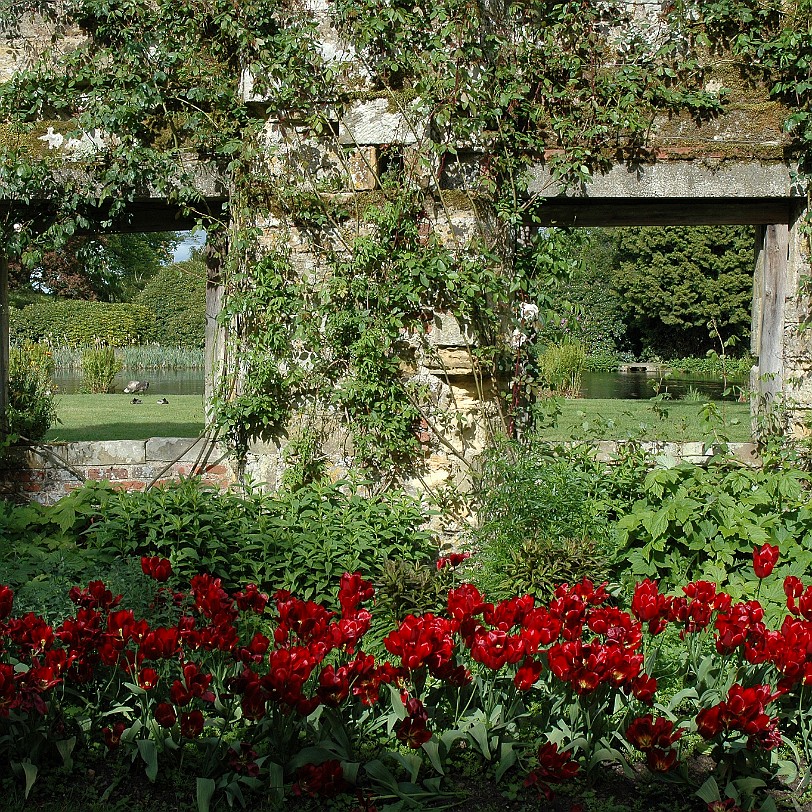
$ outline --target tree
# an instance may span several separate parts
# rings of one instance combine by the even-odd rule
[[[623,316],[633,348],[639,353],[659,355],[664,358],[701,354],[719,346],[719,338],[708,325],[714,322],[723,342],[733,338],[737,351],[746,351],[749,337],[753,265],[753,229],[741,226],[701,226],[703,227],[625,228],[617,231],[613,265],[612,286],[621,298]]]
[[[142,305],[155,313],[155,322],[145,335],[145,339],[167,346],[203,347],[205,339],[206,288],[206,265],[196,256],[189,260],[164,266],[160,271],[135,298],[135,303]]]
[[[173,251],[179,240],[176,232],[156,233],[103,235],[96,237],[72,237],[61,249],[44,252],[39,263],[31,268],[19,263],[11,263],[11,285],[15,288],[28,288],[66,298],[105,301],[130,301],[172,256]]]

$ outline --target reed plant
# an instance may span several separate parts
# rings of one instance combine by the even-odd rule
[[[581,342],[568,341],[557,344],[551,344],[539,355],[538,362],[540,375],[545,387],[554,394],[569,397],[577,397],[580,391],[583,372],[586,366],[587,353],[585,345]]]
[[[204,368],[204,353],[203,349],[153,345],[130,345],[116,349],[116,356],[122,362],[124,371],[151,370],[200,370]],[[82,357],[91,347],[77,347],[55,346],[51,348],[55,369],[64,372],[82,372]]]

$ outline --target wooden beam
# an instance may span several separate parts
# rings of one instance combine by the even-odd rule
[[[790,223],[792,204],[791,198],[716,199],[700,198],[692,199],[674,198],[548,198],[534,212],[540,224],[581,227],[732,225],[761,225]]]
[[[781,223],[768,225],[762,230],[763,240],[759,265],[760,305],[758,309],[758,328],[757,345],[758,367],[758,390],[763,408],[768,408],[775,397],[783,391],[784,377],[784,328],[787,287],[789,238],[789,226]]]
[[[7,411],[9,404],[9,272],[7,256],[0,250],[0,441],[4,440],[8,434]]]

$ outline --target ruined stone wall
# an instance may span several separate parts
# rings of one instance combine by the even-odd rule
[[[225,490],[236,481],[235,471],[223,457],[223,449],[212,448],[207,463],[200,465],[207,448],[193,438],[153,438],[148,440],[131,440],[61,443],[44,446],[41,451],[29,451],[19,463],[0,469],[0,495],[51,504],[86,481],[109,481],[114,488],[131,491],[143,490],[151,483],[160,485],[197,474],[205,484]]]
[[[734,64],[710,57],[706,79],[708,89],[729,88],[725,115],[698,121],[687,116],[660,117],[653,126],[649,151],[633,163],[620,163],[588,184],[564,189],[544,162],[532,169],[529,193],[554,201],[563,197],[600,201],[611,212],[613,202],[638,201],[642,207],[664,198],[690,201],[787,199],[793,207],[787,234],[789,263],[784,286],[783,334],[776,350],[786,368],[780,389],[806,406],[812,404],[812,353],[801,328],[809,303],[795,292],[808,273],[809,253],[801,228],[805,191],[793,185],[783,123],[787,110],[770,98],[766,88],[745,80]],[[331,132],[317,136],[295,121],[268,120],[264,134],[268,167],[290,183],[307,188],[317,182],[329,186],[346,202],[367,200],[378,192],[380,171],[394,149],[410,182],[428,191],[426,227],[453,250],[464,250],[474,236],[487,234],[489,226],[472,202],[485,174],[482,149],[475,143],[459,144],[456,156],[439,165],[433,151],[425,148],[432,136],[432,123],[415,102],[376,91],[361,61],[330,25],[328,0],[305,0],[305,5],[318,19],[322,55],[339,67],[358,98],[344,109],[332,111]],[[465,468],[486,444],[492,427],[499,417],[470,356],[474,340],[467,328],[445,313],[433,313],[424,334],[404,336],[412,351],[403,364],[404,377],[421,383],[429,393],[426,417],[443,430],[439,438],[426,422],[421,428],[425,468],[412,486],[465,485]],[[299,273],[317,278],[325,272],[318,250],[294,224],[279,217],[262,222],[264,246],[288,249]],[[16,36],[0,42],[0,82],[39,51],[52,34],[36,17],[22,21]],[[281,446],[257,443],[250,449],[246,470],[256,479],[277,488],[285,471]],[[633,30],[653,40],[662,35],[664,2],[629,0]],[[351,466],[353,450],[347,433],[329,425],[325,450],[333,478],[340,478]],[[328,238],[335,251],[367,228],[360,219],[348,218]],[[255,92],[255,78],[246,72],[239,80],[244,99],[260,109],[264,98]],[[140,482],[132,471],[109,466],[120,482]],[[64,32],[64,48],[76,47],[80,40],[77,32]],[[620,43],[632,30],[619,27],[612,32]],[[144,453],[134,451],[138,466],[151,466]],[[88,465],[92,478],[105,467]],[[297,425],[293,425],[288,439],[296,438]],[[219,345],[217,337],[210,335],[211,346]]]

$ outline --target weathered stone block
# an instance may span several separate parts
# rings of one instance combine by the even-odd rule
[[[417,114],[413,105],[409,105],[403,110],[399,109],[396,103],[388,98],[378,98],[359,102],[351,106],[342,117],[339,124],[339,142],[344,145],[415,144],[423,141],[427,135],[428,123]]]
[[[345,159],[350,185],[353,191],[369,191],[375,189],[377,185],[377,149],[371,146],[351,150],[346,153]]]
[[[146,441],[145,452],[146,461],[169,462],[175,460],[182,462],[194,462],[200,455],[201,459],[208,449],[209,444],[205,439],[185,438],[152,438]],[[219,456],[215,448],[212,456]]]
[[[440,312],[435,312],[427,334],[428,345],[436,347],[465,347],[476,346],[476,338],[469,325],[461,324],[453,314]]]
[[[449,348],[441,347],[430,353],[423,359],[423,365],[429,373],[445,376],[469,376],[474,374],[474,365],[469,350],[464,348]]]
[[[146,442],[142,440],[117,440],[115,441],[81,442],[72,443],[66,446],[66,460],[71,466],[110,465],[121,463],[130,463],[137,464],[146,462]]]

